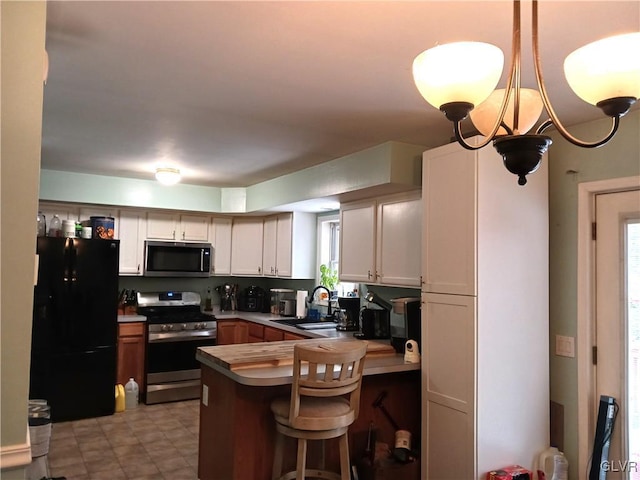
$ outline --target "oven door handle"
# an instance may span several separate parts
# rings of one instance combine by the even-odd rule
[[[169,332],[153,333],[149,333],[148,338],[148,343],[175,342],[182,342],[197,341],[205,339],[216,339],[216,332],[206,331],[200,332],[192,332],[186,335],[184,334]]]

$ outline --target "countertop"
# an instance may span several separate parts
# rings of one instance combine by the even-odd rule
[[[205,365],[241,384],[251,386],[269,386],[291,384],[292,380],[292,364],[282,354],[288,352],[292,360],[294,344],[302,343],[317,344],[321,338],[316,337],[312,339],[269,342],[254,344],[242,344],[205,347],[199,348],[196,354],[196,359]],[[364,376],[413,371],[420,369],[420,363],[404,363],[404,355],[395,353],[389,349],[390,345],[387,341],[367,340],[373,351],[366,358],[364,372]],[[259,356],[262,362],[254,364],[248,363],[244,365],[230,365],[229,358],[240,358],[244,356]],[[325,338],[325,342],[358,341],[366,341],[350,338]]]
[[[118,315],[117,319],[118,323],[137,322],[144,322],[146,321],[146,317],[141,315]]]

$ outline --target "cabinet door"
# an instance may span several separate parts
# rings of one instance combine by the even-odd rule
[[[182,240],[208,242],[208,230],[210,221],[210,217],[201,215],[181,215],[180,220],[180,226],[178,239]]]
[[[279,277],[292,277],[292,260],[293,256],[292,247],[293,223],[293,215],[290,213],[286,213],[277,216],[277,231],[276,236],[277,240],[276,247],[276,275]]]
[[[146,341],[145,336],[146,327],[144,322],[132,322],[118,324],[118,343],[117,366],[117,382],[123,385],[132,377],[139,383],[142,391],[145,382],[144,371]]]
[[[231,266],[232,274],[253,276],[262,275],[263,227],[263,222],[262,218],[237,218],[233,220],[232,231],[232,243]]]
[[[271,327],[264,327],[264,341],[267,342],[280,341],[284,339],[284,332],[281,330]]]
[[[278,226],[277,228],[278,221],[277,216],[271,216],[264,219],[263,242],[263,274],[266,276],[277,276],[277,240]]]
[[[148,213],[147,220],[147,233],[146,237],[149,239],[154,239],[177,240],[177,229],[179,217],[176,215],[164,213]]]
[[[259,343],[264,341],[264,334],[265,326],[251,322],[247,322],[248,332],[248,343]]]
[[[232,219],[223,217],[214,217],[211,221],[209,232],[209,242],[214,246],[214,256],[212,273],[216,275],[231,275],[231,251],[232,229]]]
[[[295,340],[306,339],[306,337],[288,332],[284,332],[283,335],[283,340]]]
[[[119,273],[122,275],[142,275],[143,271],[144,249],[144,244],[146,225],[146,215],[144,211],[123,209],[119,213],[120,242]]]
[[[346,203],[341,207],[340,216],[340,262],[339,275],[341,281],[347,281],[367,283],[376,282],[375,266],[376,206],[374,201]]]
[[[422,208],[420,192],[384,198],[378,204],[377,227],[377,278],[378,282],[391,285],[420,286],[421,266],[421,232]]]
[[[424,291],[468,295],[476,295],[476,223],[477,171],[476,152],[465,150],[457,144],[451,144],[423,153],[423,245],[422,251]]]
[[[422,451],[424,478],[447,479],[478,478],[474,463],[475,441],[476,327],[476,297],[457,295],[445,295],[425,293],[422,297],[422,396],[422,430],[423,434]]]

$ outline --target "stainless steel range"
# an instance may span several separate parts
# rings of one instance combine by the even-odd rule
[[[195,358],[197,347],[216,345],[216,317],[201,312],[200,308],[201,296],[196,292],[164,291],[166,292],[137,292],[138,314],[147,316],[146,381],[147,386],[145,403],[149,404],[199,398],[200,394],[200,364]]]

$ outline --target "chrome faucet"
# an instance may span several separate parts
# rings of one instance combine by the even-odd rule
[[[320,289],[324,289],[327,293],[328,297],[328,302],[327,317],[331,317],[332,315],[331,300],[331,293],[329,289],[326,287],[321,285],[316,287],[315,287],[311,294],[308,301],[312,302],[314,298],[316,291]]]

